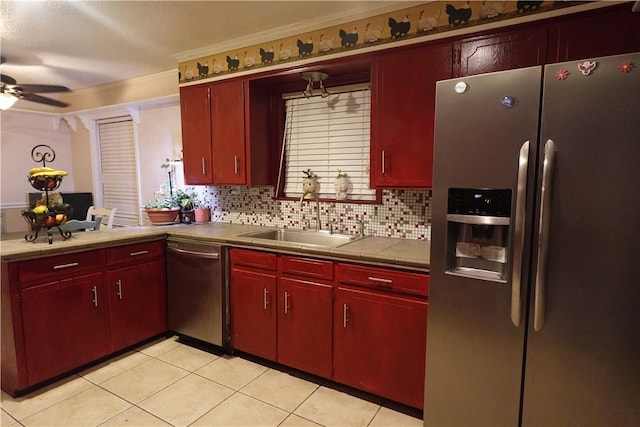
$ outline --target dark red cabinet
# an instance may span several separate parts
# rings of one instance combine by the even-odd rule
[[[164,332],[168,330],[167,317],[167,301],[165,251],[165,241],[160,241],[133,244],[106,249],[108,271],[107,272],[107,287],[110,309],[111,351],[116,351],[127,347]]]
[[[213,185],[246,185],[245,128],[245,119],[244,110],[245,106],[244,87],[245,82],[241,80],[232,80],[211,85],[212,96],[211,101],[212,144],[213,158]]]
[[[270,141],[271,127],[270,112],[270,100],[267,89],[254,85],[251,90],[247,79],[233,79],[201,85],[182,87],[180,93],[185,180],[187,184],[231,185],[266,185],[273,184],[271,157],[273,147]]]
[[[116,351],[135,344],[155,335],[161,334],[167,330],[167,308],[165,272],[165,259],[161,259],[115,269],[107,273],[107,282],[110,304],[111,350]]]
[[[455,43],[455,52],[454,77],[460,77],[545,64],[546,59],[547,45],[547,27],[543,25],[511,31],[467,38]]]
[[[29,385],[35,384],[97,359],[108,353],[108,300],[104,287],[102,273],[96,273],[30,287],[22,291],[22,308],[24,347],[26,358],[26,369]]]
[[[232,346],[236,349],[268,359],[275,361],[277,356],[276,339],[277,309],[276,286],[276,277],[275,272],[253,270],[242,267],[232,266],[230,292],[231,320]]]
[[[334,262],[298,256],[280,255],[278,259],[279,276],[278,281],[278,361],[286,365],[327,378],[331,378],[332,370],[332,319]]]
[[[210,101],[211,95],[209,86],[189,86],[180,88],[180,99],[182,122],[182,129],[183,161],[185,182],[192,185],[203,184],[213,184],[213,167],[211,137],[211,112]]]
[[[426,300],[340,286],[335,292],[334,317],[334,380],[417,408],[423,408],[427,322],[427,304]]]
[[[394,50],[376,55],[373,60],[371,81],[372,93],[370,160],[371,167],[370,180],[370,187],[401,187],[430,188],[432,184],[433,156],[433,136],[435,101],[435,83],[439,80],[450,78],[452,71],[452,46],[448,44],[441,44]]]
[[[550,41],[547,62],[552,63],[628,53],[640,51],[640,13],[631,11],[631,5],[627,3],[618,7],[603,9],[580,15],[567,17],[554,23],[550,24]]]

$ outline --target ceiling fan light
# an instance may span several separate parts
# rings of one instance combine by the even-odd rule
[[[13,104],[19,99],[7,93],[1,92],[0,95],[0,110],[4,110],[8,109],[13,106]]]

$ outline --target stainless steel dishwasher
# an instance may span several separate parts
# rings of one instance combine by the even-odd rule
[[[167,242],[168,304],[168,317],[169,329],[181,336],[192,338],[228,349],[229,340],[228,321],[228,301],[224,277],[224,251],[222,247],[206,242],[169,238]]]

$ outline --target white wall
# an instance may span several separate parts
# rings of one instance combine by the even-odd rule
[[[55,153],[55,158],[52,162],[48,162],[47,166],[73,173],[70,137],[70,131],[65,121],[59,122],[59,115],[13,110],[0,111],[0,208],[3,212],[2,231],[27,231],[27,224],[20,216],[20,210],[28,208],[28,193],[37,191],[32,188],[27,179],[29,169],[43,164],[34,162],[31,156],[31,151],[36,145],[45,144],[51,147]],[[66,177],[58,190],[62,192],[75,192],[74,180]],[[45,153],[44,149],[37,150]]]
[[[140,164],[141,204],[143,205],[152,197],[159,186],[168,179],[167,170],[160,168],[166,159],[177,160],[181,159],[182,155],[181,120],[179,102],[140,109],[140,122],[138,126]],[[143,219],[147,219],[143,213]]]

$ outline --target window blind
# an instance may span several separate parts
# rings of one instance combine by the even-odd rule
[[[375,200],[376,194],[375,189],[369,189],[370,105],[370,92],[368,84],[331,89],[331,93],[328,97],[314,96],[310,98],[288,95],[284,95],[286,112],[284,167],[285,177],[284,196],[300,198],[303,194],[302,187],[303,172],[310,168],[318,177],[320,198],[335,198],[334,182],[339,170],[349,175],[349,186],[347,200]]]
[[[117,208],[116,214],[114,218],[114,225],[129,226],[139,225],[140,207],[136,151],[134,143],[134,130],[132,117],[128,116],[97,121],[98,130],[103,199],[104,208]]]

